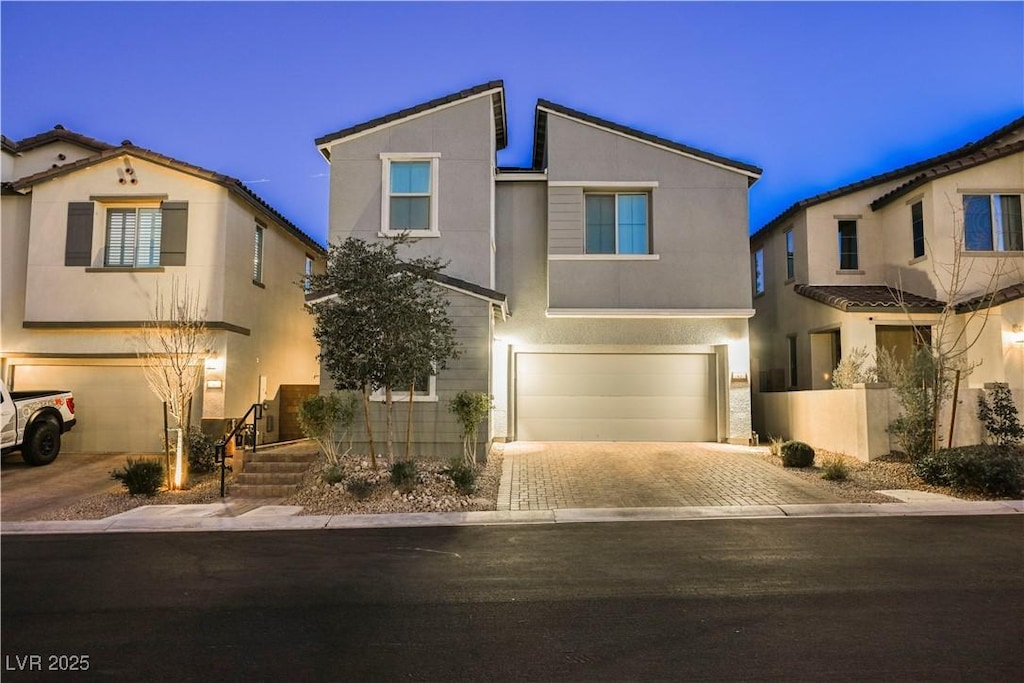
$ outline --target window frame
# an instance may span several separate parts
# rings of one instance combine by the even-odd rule
[[[381,209],[381,224],[378,237],[395,237],[405,234],[415,238],[428,237],[440,237],[439,214],[439,160],[442,156],[438,153],[379,153],[382,162]],[[427,230],[412,229],[394,230],[390,227],[391,207],[391,164],[395,163],[430,162],[430,191],[428,195],[430,202],[428,213],[429,226]],[[423,196],[419,194],[410,196]]]
[[[851,218],[842,218],[837,220],[838,253],[837,251],[838,263],[838,270],[845,272],[857,272],[860,266],[859,257],[858,220]],[[853,229],[852,236],[843,234],[844,223],[848,228],[851,224]],[[850,256],[852,253],[852,266],[848,265],[844,265],[844,255]],[[851,241],[853,246],[852,252],[844,248],[844,240],[848,246]]]
[[[427,403],[438,402],[437,389],[436,385],[437,375],[433,371],[429,376],[428,381],[428,391],[425,393],[415,393],[413,397],[413,402],[418,403],[422,402]],[[409,397],[407,390],[397,390],[392,386],[392,403],[408,403]],[[379,388],[370,393],[369,400],[376,402],[382,402],[386,401],[386,393],[384,388]]]
[[[653,255],[653,241],[651,207],[652,203],[651,192],[645,189],[602,190],[596,188],[592,190],[583,190],[583,255],[594,257],[615,257],[632,258]],[[613,198],[614,217],[613,221],[615,245],[613,252],[593,252],[588,250],[587,245],[588,240],[587,225],[588,197],[609,197]],[[620,251],[621,237],[620,233],[621,229],[619,214],[619,198],[626,196],[640,196],[644,198],[644,209],[645,223],[644,228],[646,252],[624,252]]]
[[[1006,232],[1004,226],[1006,218],[1001,209],[997,209],[997,198],[1006,197],[1017,197],[1019,211],[1024,207],[1024,193],[1019,192],[977,191],[962,191],[962,201],[964,214],[963,237],[963,251],[974,254],[995,253],[1018,253],[1024,249],[1007,249],[1005,243]],[[967,203],[968,198],[976,198],[979,197],[988,197],[989,240],[992,248],[984,249],[973,249],[968,246]],[[1024,247],[1024,234],[1017,235],[1019,243]],[[1024,225],[1020,232],[1024,233]]]
[[[162,207],[158,204],[142,203],[138,204],[107,206],[105,210],[103,268],[124,268],[136,270],[153,270],[162,268],[161,259],[161,251],[163,227],[163,214]],[[124,261],[124,236],[125,226],[121,226],[122,236],[121,260],[117,263],[111,262],[111,219],[114,213],[126,214],[130,212],[134,213],[135,217],[132,252],[132,258],[130,264]],[[151,238],[150,259],[155,255],[155,262],[139,265],[139,233],[142,211],[151,211],[159,219],[159,228],[155,231],[156,239]]]
[[[308,254],[305,254],[304,259],[304,269],[303,286],[304,292],[308,294],[311,290],[311,278],[313,274],[314,262],[314,258]]]
[[[926,249],[924,233],[924,224],[923,203],[922,199],[914,202],[910,205],[911,217],[912,259],[921,259],[925,257],[926,253]]]
[[[764,248],[763,246],[756,249],[752,256],[752,277],[753,293],[755,297],[764,295],[766,286],[766,278],[764,270]]]
[[[251,273],[253,284],[260,286],[265,286],[265,252],[266,226],[260,222],[256,220],[254,229],[253,256],[253,269]]]
[[[794,228],[789,228],[784,233],[784,246],[786,254],[786,281],[788,282],[795,279],[795,243]]]

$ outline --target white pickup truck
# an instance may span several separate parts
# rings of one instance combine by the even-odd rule
[[[20,450],[26,463],[35,466],[51,464],[59,454],[61,435],[69,430],[76,424],[74,400],[72,393],[67,391],[39,391],[9,392],[5,383],[0,380],[0,450],[5,455],[9,452]]]

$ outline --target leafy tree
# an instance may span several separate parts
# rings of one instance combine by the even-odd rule
[[[315,440],[325,455],[329,465],[337,465],[340,457],[339,448],[347,435],[355,417],[357,400],[354,392],[347,391],[306,397],[299,405],[298,420],[303,433],[309,438]],[[338,434],[339,427],[342,432]]]
[[[1008,384],[1004,383],[996,383],[977,398],[977,415],[988,433],[994,440],[996,445],[1011,445],[1019,443],[1024,437],[1024,428],[1019,421],[1018,412]]]
[[[460,392],[449,401],[448,408],[451,413],[455,414],[462,428],[463,446],[463,463],[469,467],[474,467],[476,463],[477,435],[479,423],[488,417],[489,412],[493,407],[492,397],[484,393],[465,391]]]
[[[402,261],[397,251],[409,240],[404,237],[370,243],[351,237],[329,248],[326,272],[310,277],[310,288],[324,296],[311,306],[315,318],[314,334],[320,346],[320,358],[327,372],[339,387],[362,391],[364,417],[372,465],[376,468],[375,442],[370,416],[370,394],[382,388],[385,394],[386,447],[389,460],[393,458],[393,391],[409,389],[410,396],[406,454],[411,440],[412,398],[416,380],[445,368],[449,360],[457,355],[454,326],[447,314],[447,300],[433,278],[445,268],[437,258],[423,257]]]

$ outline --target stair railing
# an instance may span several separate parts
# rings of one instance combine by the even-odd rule
[[[226,461],[228,457],[234,457],[227,455],[226,450],[227,444],[234,439],[236,449],[240,448],[244,450],[250,444],[254,454],[257,448],[257,423],[263,416],[263,405],[259,403],[253,403],[243,417],[224,438],[215,445],[215,463],[220,465],[220,497],[226,497],[226,470],[230,468]],[[248,419],[251,414],[253,418],[252,423],[248,424]]]

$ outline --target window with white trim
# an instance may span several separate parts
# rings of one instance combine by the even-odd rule
[[[650,254],[648,193],[589,193],[585,194],[585,254]]]
[[[413,398],[414,402],[432,402],[437,400],[436,385],[436,375],[432,374],[426,374],[418,378],[414,386]],[[409,396],[408,387],[392,387],[392,402],[408,402]],[[386,394],[384,389],[380,388],[371,393],[370,399],[374,401],[386,401]]]
[[[437,194],[438,172],[438,154],[418,156],[412,155],[382,154],[383,178],[382,234],[395,235],[407,232],[415,237],[439,235]]]
[[[1021,194],[965,194],[963,198],[964,214],[964,248],[968,251],[1024,251],[1024,235],[1022,229]]]
[[[308,293],[311,291],[311,280],[313,273],[313,265],[314,261],[312,256],[305,255],[304,270],[303,287],[305,292]]]
[[[253,265],[252,278],[254,283],[259,284],[263,284],[264,254],[265,228],[262,224],[256,223],[254,231],[254,240]]]
[[[111,208],[107,210],[106,241],[105,248],[104,265],[110,267],[150,268],[160,266],[162,215],[160,208],[131,207],[133,208]]]

